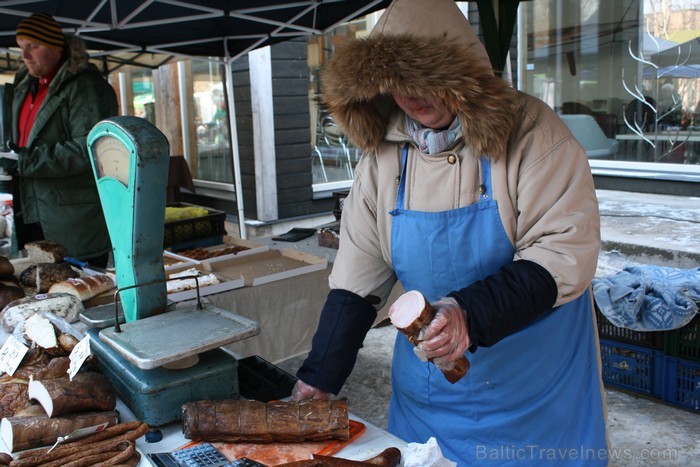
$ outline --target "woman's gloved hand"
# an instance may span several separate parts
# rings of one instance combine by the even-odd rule
[[[453,361],[463,356],[470,344],[469,336],[466,321],[466,312],[460,306],[454,298],[447,297],[430,304],[436,311],[435,317],[423,331],[422,341],[417,347],[418,352],[426,358],[433,360],[436,365],[445,364]]]
[[[330,398],[330,394],[307,384],[302,381],[303,380],[298,380],[293,388],[291,396],[291,400],[295,401],[315,399],[320,400],[326,400]]]

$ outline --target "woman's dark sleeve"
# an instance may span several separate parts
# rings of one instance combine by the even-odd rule
[[[548,271],[538,264],[527,260],[518,260],[504,266],[496,273],[472,284],[465,288],[448,294],[448,296],[455,298],[466,311],[468,329],[471,343],[470,350],[474,351],[477,346],[488,347],[526,327],[553,307],[558,293],[556,282]]]
[[[365,299],[354,293],[344,290],[334,289],[329,292],[325,305],[322,310],[317,330],[312,341],[312,348],[309,354],[298,371],[297,376],[306,383],[323,391],[338,394],[343,385],[350,374],[355,364],[358,352],[377,315],[375,308]]]

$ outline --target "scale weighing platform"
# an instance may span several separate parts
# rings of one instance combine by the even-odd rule
[[[98,319],[86,310],[80,320],[97,326],[88,329],[92,352],[98,357],[103,371],[112,383],[117,394],[140,420],[152,426],[159,426],[180,419],[182,405],[189,401],[238,399],[237,359],[219,347],[259,334],[259,327],[257,323],[232,312],[218,308],[197,298],[196,303],[184,302],[171,309],[168,303],[163,258],[163,241],[169,156],[169,145],[164,135],[146,120],[138,117],[120,116],[101,121],[89,133],[87,141],[91,161],[112,245],[117,284],[111,320],[104,318],[104,309],[100,310]],[[114,323],[114,327],[99,327],[100,322]]]

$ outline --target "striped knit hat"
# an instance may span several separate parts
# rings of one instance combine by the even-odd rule
[[[35,13],[21,21],[17,27],[16,32],[17,39],[22,38],[27,39],[46,46],[62,49],[66,46],[65,37],[58,23],[49,13]]]

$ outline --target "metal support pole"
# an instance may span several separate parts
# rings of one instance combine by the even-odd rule
[[[234,171],[234,179],[240,238],[247,239],[245,224],[240,162],[237,133],[233,79],[231,68],[231,62],[227,56],[224,62],[230,127],[231,155]]]
[[[184,60],[177,62],[179,92],[180,102],[181,117],[182,135],[183,155],[186,161],[190,162],[190,134],[189,130],[190,112],[188,101],[188,93],[186,75],[186,65]]]

